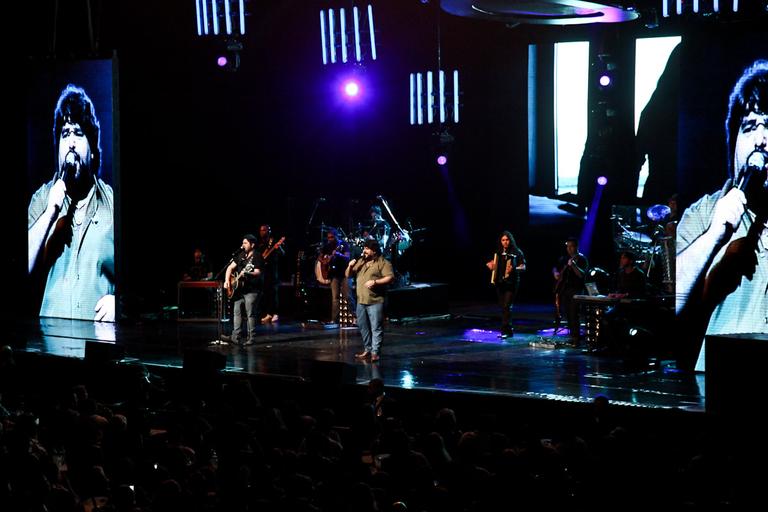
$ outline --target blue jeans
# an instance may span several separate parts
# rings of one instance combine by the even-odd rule
[[[379,354],[383,336],[383,325],[384,307],[383,303],[366,305],[358,303],[356,311],[357,317],[357,324],[362,337],[364,350],[373,354]]]
[[[242,310],[244,305],[246,314],[248,333],[247,342],[254,342],[256,328],[259,322],[258,317],[258,307],[260,296],[260,292],[251,292],[243,295],[233,303],[234,316],[232,338],[235,342],[242,343],[242,329],[243,319]]]

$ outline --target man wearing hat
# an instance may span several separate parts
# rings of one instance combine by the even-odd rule
[[[224,287],[230,297],[234,300],[233,309],[234,315],[232,337],[222,337],[225,341],[242,345],[254,345],[256,328],[259,323],[258,312],[258,307],[263,285],[263,279],[262,270],[264,265],[262,255],[255,250],[258,243],[257,237],[251,234],[246,234],[243,239],[240,253],[234,257],[232,263],[227,267],[224,282]],[[243,341],[243,308],[247,319],[247,338]]]
[[[356,276],[357,308],[356,307],[357,322],[363,341],[363,351],[354,357],[365,360],[369,357],[372,362],[378,361],[380,357],[380,350],[383,337],[384,302],[386,287],[393,280],[394,276],[392,265],[381,253],[381,247],[378,241],[370,239],[365,242],[362,256],[349,262],[346,272],[347,277]]]

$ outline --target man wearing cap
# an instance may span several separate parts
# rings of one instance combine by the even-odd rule
[[[372,362],[379,361],[383,335],[384,302],[386,287],[393,280],[394,276],[392,265],[381,253],[381,248],[378,241],[370,239],[365,242],[362,256],[349,262],[346,272],[347,277],[356,276],[357,308],[356,307],[357,322],[363,341],[363,351],[354,357],[365,360],[369,357]]]
[[[255,250],[258,242],[257,237],[251,234],[246,234],[243,239],[240,254],[235,257],[226,270],[224,288],[234,301],[233,308],[234,315],[232,337],[223,337],[224,340],[241,346],[254,344],[256,329],[259,322],[258,313],[258,307],[263,285],[263,279],[262,270],[264,265],[262,255]],[[243,308],[247,319],[247,338],[243,340]]]

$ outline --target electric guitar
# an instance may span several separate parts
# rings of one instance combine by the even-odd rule
[[[261,257],[265,260],[271,255],[273,251],[277,249],[284,243],[285,239],[284,235],[275,243],[270,247],[263,252]]]
[[[230,285],[227,291],[227,296],[230,300],[232,298],[240,283],[241,279],[243,279],[246,274],[253,271],[255,267],[252,263],[248,263],[239,273],[230,275]]]

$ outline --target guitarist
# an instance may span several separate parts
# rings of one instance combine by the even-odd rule
[[[259,227],[259,242],[256,251],[261,254],[264,260],[263,275],[264,280],[263,287],[263,294],[261,318],[261,323],[278,322],[278,298],[279,276],[279,261],[285,253],[281,243],[273,238],[270,225],[264,224]]]
[[[345,275],[345,272],[350,259],[350,250],[348,244],[339,238],[338,231],[334,228],[330,228],[326,233],[326,241],[321,248],[319,258],[323,274],[327,274],[327,278],[330,282],[330,286],[332,294],[331,307],[331,323],[339,323],[340,306],[342,297],[348,301],[349,305],[349,311],[354,311],[354,301],[350,301],[350,292],[349,281]]]
[[[244,236],[241,247],[241,251],[227,268],[224,283],[224,287],[228,295],[233,301],[234,321],[232,334],[231,338],[224,337],[225,340],[242,346],[255,344],[255,334],[258,323],[258,305],[262,290],[263,280],[262,270],[264,266],[262,256],[256,250],[258,239],[253,235],[249,234]],[[247,320],[247,335],[244,340],[243,327],[243,309]]]
[[[580,326],[578,305],[573,299],[574,295],[583,294],[585,290],[585,278],[588,267],[588,262],[585,256],[578,251],[578,240],[574,237],[569,237],[566,242],[567,255],[560,258],[558,266],[553,269],[553,274],[556,280],[555,291],[555,301],[559,306],[560,311],[564,311],[567,318],[571,343],[574,347],[579,345],[580,333]]]

